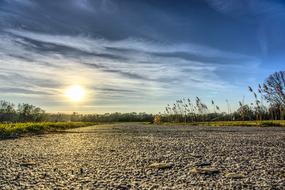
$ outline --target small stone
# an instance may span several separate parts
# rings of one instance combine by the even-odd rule
[[[188,154],[192,157],[197,158],[201,158],[203,156],[201,155],[192,153]]]
[[[209,162],[199,162],[201,163],[196,163],[195,166],[201,166],[199,167],[204,166],[208,166],[212,164]]]
[[[14,180],[18,180],[20,178],[20,174],[18,173],[15,178]]]
[[[153,185],[148,189],[150,190],[154,190],[159,188],[159,185],[157,184]]]
[[[36,163],[31,161],[26,162],[20,163],[20,166],[27,167],[36,165]]]
[[[175,165],[172,163],[154,163],[150,165],[149,164],[149,168],[156,169],[169,169],[173,167]]]
[[[226,179],[227,178],[236,179],[240,179],[246,177],[242,174],[236,173],[229,173],[225,174]]]
[[[47,175],[49,174],[45,173],[43,174],[43,178],[45,178],[49,176]]]
[[[214,168],[193,168],[191,171],[191,173],[198,174],[214,174],[219,173],[219,170]]]
[[[130,185],[122,184],[118,184],[116,188],[120,190],[128,190],[132,187]]]

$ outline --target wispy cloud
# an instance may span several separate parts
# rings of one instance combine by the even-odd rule
[[[164,44],[156,42],[132,39],[128,39],[117,41],[113,41],[82,36],[72,36],[37,33],[21,30],[6,30],[6,33],[0,36],[2,42],[0,46],[1,51],[0,55],[1,59],[0,71],[1,89],[11,93],[28,94],[36,94],[51,100],[51,103],[55,99],[57,94],[61,92],[65,87],[74,83],[79,83],[89,89],[93,94],[97,94],[96,98],[105,102],[114,103],[115,99],[122,103],[124,98],[129,100],[146,97],[153,97],[168,96],[183,89],[188,88],[222,90],[220,89],[231,88],[235,85],[225,81],[222,77],[217,74],[218,70],[223,69],[242,68],[248,61],[257,61],[252,57],[193,44]],[[217,60],[223,60],[233,64],[224,64]],[[242,60],[239,64],[235,62]],[[8,87],[13,85],[13,89]]]

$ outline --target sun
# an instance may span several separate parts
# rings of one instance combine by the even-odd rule
[[[85,92],[83,88],[79,85],[73,85],[66,89],[65,94],[65,96],[69,98],[70,100],[78,102],[77,101],[83,100],[82,99],[84,98],[85,94]]]

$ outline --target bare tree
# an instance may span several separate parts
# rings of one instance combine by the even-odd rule
[[[280,71],[272,74],[268,77],[263,85],[264,98],[269,102],[271,107],[276,107],[273,109],[278,110],[279,110],[279,119],[284,119],[285,101],[285,71]]]
[[[280,105],[283,107],[285,106],[285,71],[279,71],[281,72],[276,72],[272,74],[268,77],[263,85],[263,90],[265,99],[271,104]]]

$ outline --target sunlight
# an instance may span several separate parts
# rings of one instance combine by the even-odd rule
[[[85,95],[85,92],[83,88],[79,85],[73,85],[66,89],[65,94],[65,96],[69,98],[70,100],[75,101],[79,101],[83,99]]]

